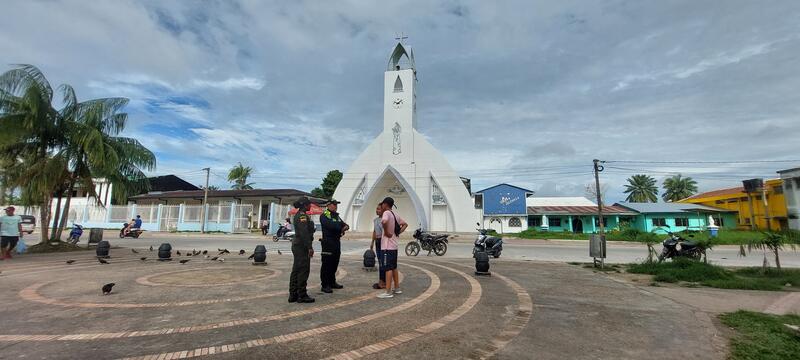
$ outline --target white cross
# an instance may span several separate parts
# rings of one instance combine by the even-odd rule
[[[395,40],[396,40],[401,43],[403,43],[404,40],[408,38],[408,36],[405,36],[405,34],[401,32],[399,35],[396,35]]]

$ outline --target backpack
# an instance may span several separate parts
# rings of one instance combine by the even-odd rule
[[[371,249],[367,249],[364,254],[363,257],[363,264],[365,268],[374,268],[376,264],[376,257],[375,252]]]
[[[393,217],[395,222],[394,227],[394,235],[399,237],[399,236],[401,232],[401,227],[394,213],[390,209],[390,213],[391,213]]]

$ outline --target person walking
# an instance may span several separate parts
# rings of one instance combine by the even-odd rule
[[[342,289],[343,285],[337,283],[335,275],[340,260],[341,252],[341,238],[350,227],[340,217],[337,211],[339,202],[333,199],[327,202],[325,211],[320,217],[322,236],[321,243],[321,267],[320,271],[321,289],[322,293],[333,293],[332,289]]]
[[[289,292],[289,302],[306,303],[312,303],[316,300],[310,297],[307,292],[307,282],[310,272],[310,261],[314,254],[313,246],[313,234],[315,230],[314,224],[310,217],[306,212],[310,210],[311,201],[306,197],[301,197],[294,205],[298,210],[294,217],[295,232],[295,236],[292,241],[293,265],[290,277]]]
[[[370,249],[374,249],[379,264],[378,274],[379,272],[379,282],[372,285],[374,289],[381,289],[385,288],[385,272],[382,253],[381,250],[381,240],[383,232],[383,227],[381,221],[381,217],[383,213],[382,205],[378,205],[376,209],[376,218],[374,218],[374,225]]]
[[[405,231],[408,226],[404,219],[396,215],[392,209],[394,206],[394,199],[390,197],[386,197],[380,204],[383,210],[381,221],[383,228],[383,232],[381,240],[381,246],[385,271],[386,291],[376,295],[380,298],[391,298],[396,294],[402,294],[399,285],[399,273],[397,269],[398,245],[398,236]]]
[[[16,246],[23,234],[22,227],[22,221],[21,217],[15,214],[15,207],[11,206],[5,208],[5,216],[0,217],[0,260],[11,259],[12,257],[11,252]]]

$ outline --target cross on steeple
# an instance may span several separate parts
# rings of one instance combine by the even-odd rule
[[[404,40],[408,38],[405,34],[401,32],[398,36],[396,33],[395,41],[396,40],[402,44],[404,41]]]

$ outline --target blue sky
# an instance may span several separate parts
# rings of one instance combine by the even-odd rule
[[[70,83],[82,98],[121,96],[131,98],[127,135],[135,137],[158,154],[158,174],[174,173],[198,185],[204,181],[203,167],[212,167],[212,183],[226,189],[225,173],[237,161],[253,167],[257,186],[311,189],[330,168],[344,169],[382,129],[382,74],[396,34],[403,31],[414,48],[419,75],[419,128],[464,176],[471,177],[477,189],[504,181],[535,190],[541,195],[583,195],[590,180],[591,160],[707,161],[800,159],[800,71],[800,1],[771,1],[768,6],[756,1],[448,1],[338,2],[205,1],[4,1],[0,13],[0,64],[28,63],[40,66],[53,84]],[[774,170],[800,165],[789,162],[750,164],[620,164],[602,174],[609,200],[620,200],[624,179],[634,173],[649,173],[660,179],[678,171],[698,179],[701,190],[738,185],[741,178],[775,175]]]

